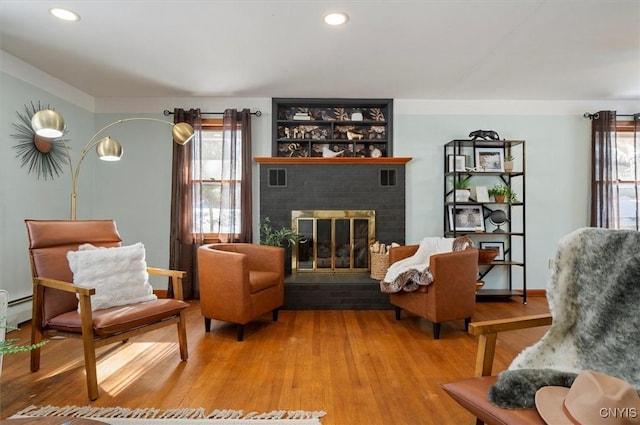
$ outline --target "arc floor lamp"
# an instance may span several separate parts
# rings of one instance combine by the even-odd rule
[[[104,131],[113,126],[130,121],[152,121],[166,124],[173,127],[172,132],[174,142],[183,145],[189,142],[194,137],[194,128],[189,124],[184,122],[175,124],[167,121],[151,118],[135,117],[122,119],[107,125],[94,134],[82,151],[80,157],[74,168],[71,157],[69,146],[65,143],[66,154],[71,174],[71,211],[70,216],[71,220],[76,220],[76,208],[78,184],[80,169],[83,161],[87,155],[94,147],[99,158],[106,161],[116,161],[120,159],[123,153],[122,145],[115,139],[109,136],[98,138]],[[52,139],[61,137],[65,129],[65,123],[62,115],[53,110],[45,109],[34,114],[31,121],[32,128],[36,134],[42,137]]]

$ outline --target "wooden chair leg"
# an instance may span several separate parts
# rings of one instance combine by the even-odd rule
[[[244,325],[240,324],[238,324],[236,325],[237,331],[237,341],[241,342],[242,340],[243,342],[244,329]]]
[[[272,313],[274,323],[278,321],[278,317],[279,309],[275,308],[277,309],[274,309]]]
[[[186,329],[186,319],[185,314],[183,309],[179,315],[180,319],[177,324],[177,328],[179,345],[180,357],[182,361],[186,361],[188,358],[188,349]]]
[[[208,333],[210,332],[211,328],[211,319],[209,318],[204,318],[205,332]]]
[[[44,291],[44,287],[34,283],[33,289],[34,293],[32,307],[31,345],[41,342],[43,334],[42,331],[42,304],[41,300],[43,299]],[[30,351],[30,370],[34,372],[38,371],[40,367],[41,349],[40,347]]]
[[[433,329],[434,339],[436,339],[436,340],[440,338],[440,332],[441,324],[439,323],[433,323]]]
[[[401,308],[396,306],[394,306],[395,314],[395,319],[397,320],[401,320]]]
[[[87,387],[89,399],[93,401],[98,398],[97,369],[97,365],[95,353],[95,347],[93,338],[91,335],[88,342],[84,337],[84,350],[85,366],[87,381]]]
[[[98,397],[97,370],[97,364],[95,352],[95,343],[93,331],[93,325],[91,304],[90,297],[84,295],[79,297],[80,312],[81,320],[83,346],[88,394],[90,400],[96,400]]]

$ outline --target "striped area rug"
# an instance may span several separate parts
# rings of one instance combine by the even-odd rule
[[[261,413],[238,410],[224,410],[216,409],[208,412],[203,408],[190,408],[162,410],[151,408],[132,409],[119,407],[66,406],[62,407],[50,406],[40,407],[31,405],[10,418],[57,417],[70,420],[59,422],[73,424],[73,418],[86,418],[112,425],[176,425],[180,424],[197,425],[321,425],[320,418],[327,414],[323,411],[281,410]]]

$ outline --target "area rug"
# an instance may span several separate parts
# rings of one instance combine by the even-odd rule
[[[151,408],[132,409],[120,407],[67,406],[63,407],[50,406],[40,407],[31,405],[16,414],[10,419],[37,417],[62,417],[88,418],[113,425],[176,425],[180,424],[195,425],[255,425],[259,424],[270,425],[321,425],[320,418],[327,414],[323,411],[281,410],[261,413],[257,412],[247,412],[240,410],[223,410],[215,409],[208,413],[202,408],[189,408],[162,410]]]

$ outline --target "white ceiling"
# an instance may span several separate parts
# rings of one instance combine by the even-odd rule
[[[194,96],[273,97],[374,97],[412,99],[640,100],[640,0],[430,0],[418,1],[383,0],[304,1],[240,0],[230,1],[210,0],[66,1],[0,0],[0,49],[95,97],[179,97]],[[351,19],[345,27],[329,28],[322,23],[323,14],[335,10],[347,12]],[[79,23],[57,21],[47,11],[54,6],[68,7],[81,15]]]

